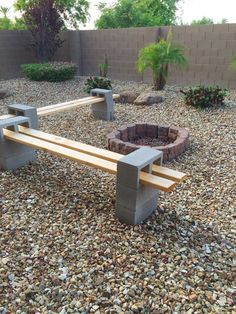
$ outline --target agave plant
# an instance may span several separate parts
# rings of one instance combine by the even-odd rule
[[[183,49],[181,46],[172,44],[172,33],[170,30],[168,33],[167,39],[161,39],[158,43],[154,43],[147,46],[141,49],[139,53],[137,64],[137,68],[140,73],[143,73],[145,69],[149,68],[153,71],[154,90],[162,90],[166,83],[168,76],[169,64],[175,64],[181,67],[186,65],[187,61],[183,53]]]

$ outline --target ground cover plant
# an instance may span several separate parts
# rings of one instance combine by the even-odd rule
[[[234,313],[236,291],[234,285],[235,231],[235,163],[233,147],[236,143],[235,115],[236,105],[236,91],[231,89],[223,107],[201,111],[186,105],[177,85],[165,87],[165,101],[154,106],[139,106],[117,103],[115,107],[116,120],[109,122],[95,120],[91,114],[91,107],[84,105],[73,110],[39,118],[39,130],[102,148],[107,148],[106,135],[123,125],[139,122],[159,123],[187,128],[190,133],[190,148],[180,157],[166,166],[187,173],[190,177],[171,193],[160,193],[157,211],[143,224],[136,226],[126,226],[115,219],[116,176],[40,151],[37,152],[37,161],[13,172],[0,172],[0,313],[119,313],[132,314],[177,313],[181,314]],[[39,107],[73,100],[86,96],[84,85],[87,78],[80,77],[73,80],[58,83],[38,82],[21,79],[1,81],[1,89],[14,91],[11,96],[0,101],[0,114],[7,114],[7,104],[19,102]],[[132,82],[112,81],[113,91],[119,93],[125,90],[141,93],[151,89],[151,85]]]
[[[53,62],[51,63],[45,63],[25,64],[21,65],[21,69],[24,74],[28,79],[36,81],[40,81],[59,82],[72,79],[75,75],[77,70],[77,66],[76,65],[72,63],[62,62]]]
[[[190,105],[195,107],[202,108],[214,107],[220,105],[220,106],[224,105],[224,100],[227,94],[227,90],[223,89],[218,86],[207,86],[202,85],[195,87],[191,87],[187,90],[180,90],[180,92],[184,94],[184,98],[187,105]]]
[[[112,89],[111,80],[105,77],[93,76],[88,78],[85,83],[85,91],[88,93],[90,93],[91,90],[95,88],[98,88],[110,90]]]
[[[149,45],[145,47],[140,50],[137,62],[137,68],[139,72],[143,73],[145,69],[149,68],[152,70],[153,76],[154,90],[162,90],[166,84],[168,76],[168,72],[170,64],[174,64],[180,67],[186,66],[187,61],[183,53],[183,49],[181,46],[172,44],[172,33],[170,30],[168,33],[167,39],[161,39],[158,43],[154,43]]]

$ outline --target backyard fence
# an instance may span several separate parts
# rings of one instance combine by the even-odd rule
[[[151,82],[152,78],[151,72],[147,71],[142,75],[137,73],[136,68],[136,62],[139,50],[146,45],[156,41],[159,37],[167,34],[169,27],[148,27],[140,28],[69,31],[63,33],[62,37],[66,40],[63,46],[56,54],[55,60],[78,62],[80,75],[98,75],[98,64],[103,62],[106,54],[109,64],[109,76],[114,79],[129,80]],[[185,54],[188,60],[188,65],[186,69],[182,70],[171,67],[169,80],[169,84],[187,85],[200,83],[211,84],[218,84],[224,87],[236,88],[236,71],[230,69],[229,64],[232,56],[236,54],[236,24],[220,24],[218,25],[180,26],[172,26],[174,42],[183,45]],[[30,34],[26,31],[0,31],[0,79],[6,79],[20,77],[20,64],[24,63],[37,62],[30,47]]]

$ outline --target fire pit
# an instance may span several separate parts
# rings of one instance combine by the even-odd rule
[[[108,146],[109,150],[125,155],[130,153],[143,146],[149,146],[156,149],[163,151],[163,161],[169,161],[174,159],[185,151],[188,145],[189,139],[189,134],[187,130],[177,127],[143,123],[138,123],[136,124],[131,124],[121,127],[115,131],[107,135],[108,142]]]

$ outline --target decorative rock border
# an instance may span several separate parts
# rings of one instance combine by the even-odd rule
[[[163,161],[169,161],[174,159],[185,151],[188,145],[189,141],[189,132],[186,130],[178,127],[161,125],[144,123],[138,123],[134,124],[129,124],[121,127],[111,133],[107,135],[108,147],[109,150],[125,155],[126,155],[136,150],[143,146],[131,143],[135,138],[139,137],[143,137],[158,138],[164,141],[169,140],[174,141],[171,143],[166,145],[151,147],[163,152]]]

